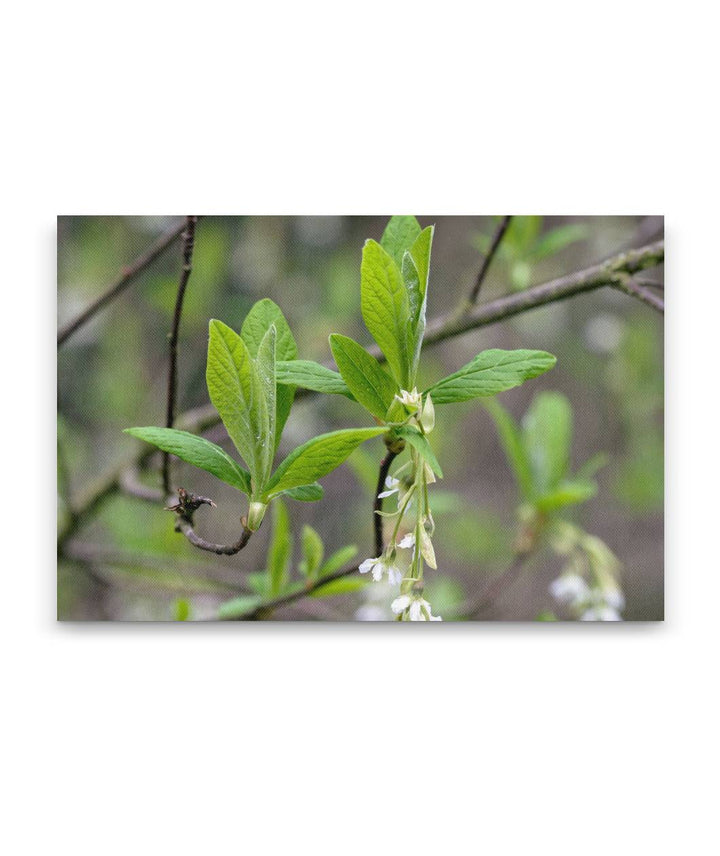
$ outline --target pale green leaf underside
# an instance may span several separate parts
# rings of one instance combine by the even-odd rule
[[[440,381],[428,389],[435,405],[471,400],[471,399],[493,395],[512,388],[551,369],[556,364],[556,358],[547,352],[526,350],[509,351],[497,349],[492,349],[481,353],[469,363],[456,372]]]
[[[244,341],[239,335],[220,321],[212,320],[210,324],[210,336],[206,375],[209,395],[239,453],[249,467],[256,491],[261,487],[264,480],[263,464],[265,459],[262,443],[266,443],[269,429],[267,409],[263,396],[263,389],[256,367]]]
[[[407,327],[410,320],[408,295],[398,266],[376,241],[368,240],[364,246],[361,268],[361,306],[363,318],[367,328],[383,353],[396,380],[401,387],[407,388],[409,376],[409,364]]]
[[[163,451],[173,454],[185,462],[214,475],[222,481],[248,494],[250,493],[250,475],[231,458],[222,448],[199,436],[175,429],[156,427],[137,427],[126,429],[126,433],[152,444]]]
[[[349,337],[333,334],[330,338],[330,344],[333,355],[343,378],[355,399],[373,415],[381,420],[385,420],[386,414],[399,388],[397,384],[381,367],[378,361],[359,344]]]
[[[396,264],[400,267],[404,253],[412,246],[421,232],[421,228],[417,220],[414,216],[401,215],[391,217],[384,231],[380,244],[385,251],[392,257]]]
[[[348,429],[332,432],[316,437],[294,450],[279,466],[266,486],[264,492],[265,497],[269,498],[287,489],[313,483],[337,467],[362,443],[385,432],[384,426],[374,428]]]
[[[288,324],[279,306],[267,297],[256,302],[250,310],[243,323],[241,330],[241,336],[245,342],[251,357],[256,358],[260,343],[270,327],[274,325],[276,329],[276,361],[288,361],[297,359],[298,350],[296,342]],[[274,446],[276,450],[292,406],[295,390],[290,386],[283,385],[276,392],[276,425]]]
[[[276,376],[278,384],[288,384],[298,386],[318,392],[329,394],[340,394],[352,399],[352,394],[340,374],[318,363],[307,360],[295,360],[291,362],[278,361],[276,365]]]

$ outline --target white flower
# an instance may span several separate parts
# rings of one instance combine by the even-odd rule
[[[407,533],[397,544],[397,548],[407,549],[415,547],[415,537],[414,533]]]
[[[388,582],[393,585],[399,584],[402,580],[403,575],[400,569],[392,563],[388,557],[383,556],[376,558],[369,558],[362,562],[359,567],[359,572],[363,574],[365,573],[372,572],[373,579],[377,582],[381,581],[385,573],[387,572]]]
[[[386,489],[378,494],[378,498],[381,499],[388,497],[396,493],[399,493],[401,481],[391,476],[388,476],[385,481]]]
[[[590,590],[586,582],[580,575],[573,573],[564,574],[552,581],[549,587],[549,591],[553,598],[560,603],[572,605],[578,605],[588,600],[590,594]]]
[[[580,620],[585,621],[621,621],[622,619],[618,610],[610,606],[597,605],[589,608],[581,615]]]
[[[391,605],[392,611],[397,615],[402,615],[402,620],[417,621],[442,621],[441,617],[432,615],[430,603],[419,596],[413,596],[405,594],[400,596],[393,601]]]
[[[619,588],[616,587],[607,588],[603,590],[604,599],[607,605],[614,610],[619,611],[623,610],[625,606],[625,599],[623,594]],[[606,619],[609,620],[617,620],[615,619]]]
[[[422,397],[416,387],[410,393],[406,390],[401,390],[399,395],[395,394],[395,399],[405,406],[408,410],[417,412],[420,408],[422,403]]]

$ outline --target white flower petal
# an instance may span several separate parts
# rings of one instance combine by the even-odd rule
[[[377,582],[382,581],[383,574],[385,567],[383,561],[377,561],[372,569],[372,573],[373,579]]]
[[[412,601],[409,608],[409,617],[411,621],[415,621],[426,620],[426,619],[422,612],[422,607],[421,605],[423,601],[417,599]]]
[[[375,565],[380,561],[378,558],[370,558],[365,560],[360,564],[358,569],[360,573],[364,574],[372,570]]]
[[[403,612],[409,606],[411,602],[411,598],[407,595],[401,595],[393,601],[391,605],[391,609],[395,614],[399,614]]]
[[[415,543],[415,538],[414,534],[410,533],[405,535],[397,545],[400,548],[404,549],[414,547]]]
[[[584,579],[577,574],[571,573],[562,575],[550,583],[549,591],[553,598],[560,603],[571,604],[578,604],[587,600],[590,593],[590,589]]]
[[[388,574],[388,582],[392,585],[399,585],[403,578],[402,571],[397,567],[392,565],[387,568]]]

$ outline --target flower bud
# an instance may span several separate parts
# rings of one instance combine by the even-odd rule
[[[246,528],[253,532],[258,530],[263,520],[267,507],[265,503],[254,501],[249,504],[249,507]]]

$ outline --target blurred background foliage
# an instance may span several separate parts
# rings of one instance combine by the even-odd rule
[[[500,396],[501,403],[518,418],[539,390],[557,390],[569,397],[574,413],[573,466],[603,451],[608,462],[598,474],[599,494],[573,512],[578,523],[604,540],[622,561],[627,620],[663,617],[663,317],[621,293],[604,288],[426,348],[420,381],[425,387],[489,347],[551,350],[559,359],[552,372]],[[339,332],[369,343],[360,315],[360,255],[365,238],[380,238],[388,217],[203,217],[198,225],[193,267],[182,318],[178,404],[181,411],[208,403],[204,377],[208,319],[217,317],[238,330],[249,307],[267,295],[281,306],[295,334],[302,358],[329,361],[328,333]],[[167,376],[167,345],[180,267],[179,241],[149,267],[132,287],[67,341],[58,353],[58,512],[61,519],[91,481],[134,455],[139,444],[121,431],[130,425],[163,425]],[[243,552],[231,558],[200,553],[174,532],[171,514],[151,504],[116,493],[70,540],[58,562],[58,615],[64,619],[187,620],[215,617],[220,603],[252,592],[251,574],[265,568],[271,526],[264,526]],[[439,570],[428,579],[429,598],[438,614],[477,594],[509,562],[516,525],[517,490],[490,415],[480,403],[438,409],[433,442],[446,477],[434,489]],[[548,280],[662,236],[661,217],[515,217],[483,286],[480,302]],[[179,221],[171,217],[61,217],[58,221],[58,322],[61,326],[85,307],[163,231]],[[372,496],[384,447],[378,439],[361,447],[344,467],[324,479],[325,499],[317,504],[287,503],[294,546],[289,571],[298,578],[302,526],[310,525],[324,538],[326,555],[354,543],[361,559],[372,554]],[[436,223],[428,302],[429,319],[450,310],[469,293],[498,218],[420,216],[421,225]],[[210,539],[228,542],[237,536],[245,498],[202,472],[176,461],[174,482],[216,500],[218,508],[198,512],[198,528]],[[559,571],[558,558],[541,553],[518,582],[482,615],[488,619],[534,619],[552,606],[546,587]],[[281,452],[320,432],[359,424],[358,408],[340,396],[312,396],[294,405]],[[307,598],[276,613],[286,619],[384,618],[379,586],[359,587],[325,598]],[[229,448],[221,428],[206,435]],[[158,472],[151,472],[146,483],[159,485]]]

